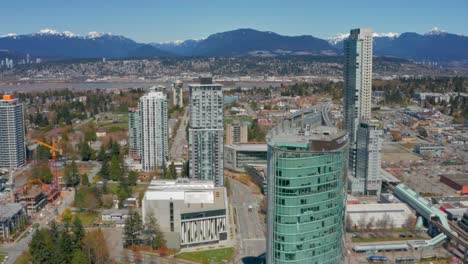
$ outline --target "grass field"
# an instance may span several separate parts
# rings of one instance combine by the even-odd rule
[[[76,212],[74,215],[74,217],[78,217],[81,221],[84,227],[89,227],[93,226],[93,223],[99,218],[99,214],[98,213],[84,212]]]
[[[215,249],[211,250],[194,252],[182,253],[176,255],[176,258],[192,261],[204,264],[217,263],[222,263],[226,262],[226,263],[232,259],[234,255],[234,248],[224,248],[220,249]]]

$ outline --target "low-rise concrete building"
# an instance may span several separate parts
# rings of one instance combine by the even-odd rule
[[[237,171],[245,171],[245,165],[261,165],[266,164],[267,160],[267,144],[232,144],[230,145],[224,145],[224,166],[225,168]]]
[[[347,204],[347,212],[348,222],[352,227],[361,228],[364,224],[366,228],[374,229],[379,228],[391,228],[389,227],[397,228],[404,227],[408,220],[413,214],[410,208],[404,203],[392,203],[384,204],[375,203],[371,204]],[[380,223],[386,223],[388,226],[379,226]]]
[[[123,227],[125,223],[125,219],[129,216],[129,211],[126,209],[110,209],[106,210],[101,211],[101,218],[102,222],[110,222],[115,224],[118,226]]]
[[[6,240],[10,239],[12,234],[23,229],[27,223],[27,213],[26,209],[22,204],[18,203],[9,203],[5,204],[0,204],[0,237],[2,240]]]
[[[183,178],[175,180],[152,180],[146,192],[142,201],[142,208],[143,220],[147,221],[149,215],[155,216],[167,241],[168,248],[181,248],[205,245],[210,244],[215,244],[228,239],[227,203],[228,204],[226,191],[224,187],[215,187],[214,181],[207,181],[191,180]]]

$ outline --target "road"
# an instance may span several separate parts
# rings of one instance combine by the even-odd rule
[[[265,253],[266,247],[266,242],[264,233],[265,227],[258,212],[262,196],[258,194],[253,193],[252,189],[245,185],[235,180],[229,179],[232,193],[231,198],[231,205],[235,213],[237,228],[237,238],[238,252],[235,263],[244,264],[259,264],[263,262],[257,257]],[[253,208],[250,212],[248,208],[250,204]]]
[[[59,203],[58,208],[59,213],[57,216],[54,212],[54,210],[51,204],[49,204],[41,211],[42,217],[39,214],[34,217],[32,223],[39,223],[40,227],[38,228],[43,228],[53,219],[55,219],[61,215],[65,209],[69,207],[72,204],[74,196],[74,191],[62,191],[63,196],[58,203]],[[0,252],[1,251],[8,253],[8,259],[4,264],[13,264],[21,254],[27,250],[29,246],[28,245],[31,241],[33,235],[35,231],[31,226],[27,229],[32,231],[27,234],[27,236],[19,240],[15,243],[5,244],[0,248]]]
[[[188,109],[187,107],[182,117],[182,119],[178,128],[172,144],[170,149],[170,153],[169,153],[172,160],[176,161],[180,160],[183,154],[184,150],[184,146],[189,145],[187,144],[186,133],[186,127],[188,124]]]
[[[257,119],[258,115],[257,117],[257,112],[253,110],[249,104],[250,103],[244,103],[242,104],[246,111],[247,111],[248,115],[252,117],[253,119]]]

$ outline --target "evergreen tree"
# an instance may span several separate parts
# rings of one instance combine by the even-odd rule
[[[53,245],[52,241],[51,236],[46,229],[41,229],[36,232],[32,238],[30,245],[30,251],[32,262],[34,264],[55,264],[54,260]]]
[[[80,183],[80,177],[79,175],[77,166],[75,161],[73,160],[71,164],[71,165],[65,167],[65,170],[64,181],[67,186],[72,186],[74,187]]]
[[[113,156],[111,160],[110,166],[109,169],[109,178],[114,181],[118,181],[121,177],[123,173],[123,171],[121,163],[118,157],[119,156]]]
[[[101,147],[96,158],[98,160],[96,161],[100,161],[102,162],[107,159],[106,150],[105,152],[104,146],[101,146]]]
[[[83,161],[89,161],[91,159],[92,153],[93,150],[89,146],[87,141],[83,141],[81,144],[80,153]]]
[[[109,163],[107,159],[106,158],[103,162],[102,166],[101,167],[100,173],[99,173],[101,177],[103,177],[105,179],[109,179]]]
[[[88,264],[88,258],[86,254],[81,250],[75,250],[73,253],[71,264]]]
[[[154,215],[150,215],[148,216],[147,217],[147,223],[145,227],[144,233],[145,235],[145,239],[150,246],[151,244],[152,250],[157,249],[161,247],[165,247],[166,245],[166,241],[158,223],[156,217],[155,219]]]
[[[143,229],[143,225],[142,220],[139,214],[135,210],[131,209],[129,209],[129,214],[125,221],[125,224],[123,233],[124,247],[126,248],[132,245],[137,245],[141,243],[141,234]]]
[[[133,186],[137,184],[138,177],[138,173],[135,171],[130,171],[128,174],[128,183],[129,185],[133,185]]]
[[[175,165],[173,161],[172,161],[169,166],[167,170],[166,169],[165,179],[176,179],[177,177],[177,173]]]

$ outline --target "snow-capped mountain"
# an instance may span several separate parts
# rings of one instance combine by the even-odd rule
[[[149,44],[158,49],[176,54],[186,56],[190,56],[197,45],[205,39],[189,39],[189,40],[182,41],[184,40],[169,41],[157,42],[149,43]]]
[[[0,49],[12,51],[23,54],[30,54],[31,56],[51,59],[98,58],[104,57],[109,58],[144,57],[152,57],[171,56],[172,54],[158,49],[150,45],[139,43],[120,35],[114,35],[110,33],[91,32],[84,36],[68,31],[59,31],[51,29],[43,29],[35,33],[23,35],[10,34],[0,37]]]
[[[136,42],[123,36],[110,33],[91,32],[85,35],[81,35],[68,31],[59,31],[51,29],[44,29],[35,33],[24,35],[19,35],[12,33],[0,36],[0,49],[11,54],[29,54],[34,57],[61,59],[86,58],[109,58],[187,56],[279,56],[302,55],[336,55],[342,54],[343,46],[343,40],[348,37],[349,33],[342,33],[325,40],[308,35],[298,36],[283,36],[270,31],[260,31],[252,29],[240,29],[213,34],[206,39],[162,42],[146,44]],[[394,32],[382,33],[374,33],[374,55],[379,56],[393,56],[406,59],[436,61],[459,61],[468,60],[468,36],[452,34],[438,28],[433,28],[429,32],[422,34],[408,32],[399,34]]]

